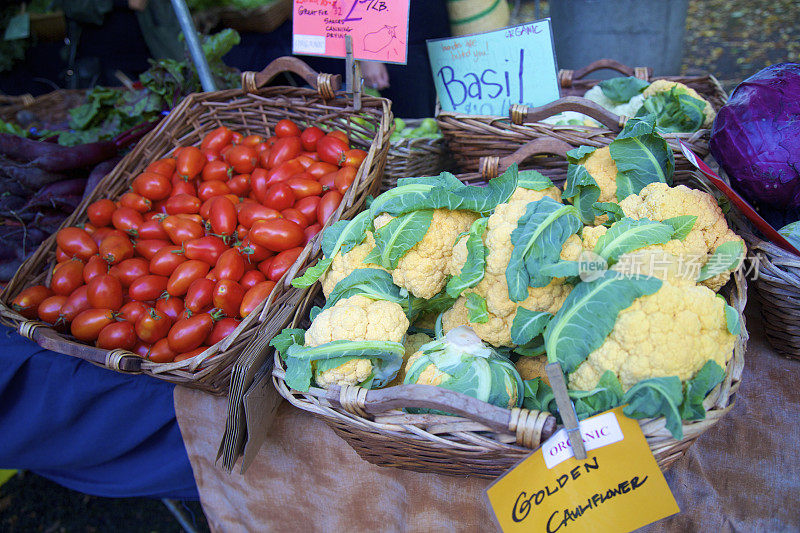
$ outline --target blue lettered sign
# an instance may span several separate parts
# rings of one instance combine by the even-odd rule
[[[559,93],[550,19],[544,19],[494,31],[452,38],[428,40],[427,45],[437,93],[442,110],[467,114],[508,116],[509,105],[515,103],[536,107],[559,99]]]

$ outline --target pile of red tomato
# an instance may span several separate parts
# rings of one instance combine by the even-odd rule
[[[200,147],[180,147],[171,156],[151,163],[116,202],[104,198],[88,206],[88,224],[60,229],[57,235],[56,263],[49,286],[39,285],[24,289],[12,302],[13,308],[27,318],[37,318],[73,335],[77,339],[105,349],[127,349],[157,363],[181,361],[198,354],[228,336],[270,293],[307,244],[337,209],[367,153],[350,147],[348,137],[341,131],[326,132],[314,126],[302,130],[290,120],[280,120],[272,137],[244,136],[222,126],[205,135]]]

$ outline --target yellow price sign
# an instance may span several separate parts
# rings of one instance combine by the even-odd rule
[[[498,521],[505,532],[623,532],[630,531],[676,513],[680,510],[655,460],[638,423],[622,414],[622,406],[580,422],[580,429],[588,456],[584,461],[575,459],[566,433],[562,428],[536,451],[492,484],[487,490],[487,496]]]

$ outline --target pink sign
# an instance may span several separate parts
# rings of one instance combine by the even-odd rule
[[[407,60],[409,0],[294,0],[293,15],[293,55],[312,55],[345,58],[345,36],[350,34],[353,44],[353,54],[355,59],[405,64]]]

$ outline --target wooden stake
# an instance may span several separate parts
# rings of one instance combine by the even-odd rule
[[[577,416],[574,405],[568,395],[566,383],[560,363],[557,362],[553,363],[548,363],[545,368],[547,376],[548,376],[563,423],[569,437],[569,441],[576,459],[581,460],[586,459],[587,456],[580,431]]]

